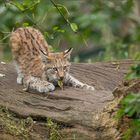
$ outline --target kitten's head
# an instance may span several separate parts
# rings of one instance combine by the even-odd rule
[[[46,77],[47,77],[49,81],[53,82],[57,82],[59,80],[63,81],[63,80],[65,76],[67,72],[68,74],[70,67],[71,63],[69,62],[71,53],[73,49],[71,48],[63,52],[51,53],[46,54],[42,54],[42,60],[46,67],[45,66]]]

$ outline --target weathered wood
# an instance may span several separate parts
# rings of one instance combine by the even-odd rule
[[[101,112],[106,105],[114,98],[112,94],[113,89],[122,81],[125,73],[127,72],[128,68],[133,61],[127,60],[128,61],[114,62],[103,63],[87,64],[73,64],[71,68],[71,74],[77,78],[81,81],[89,84],[95,86],[96,90],[94,91],[90,91],[79,89],[75,89],[71,87],[65,87],[63,91],[59,88],[58,88],[53,92],[46,94],[30,93],[22,91],[23,87],[16,84],[16,72],[12,64],[0,64],[0,73],[5,75],[4,77],[0,77],[0,105],[6,107],[10,110],[15,113],[20,117],[25,117],[30,116],[36,119],[51,118],[57,122],[69,126],[74,129],[76,129],[89,139],[94,137],[95,139],[99,138],[98,134],[100,133],[99,127],[101,122],[97,121],[97,115],[96,117],[97,112]]]

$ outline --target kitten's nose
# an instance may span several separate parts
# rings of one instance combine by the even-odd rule
[[[64,78],[63,75],[62,77],[60,77],[61,82]]]

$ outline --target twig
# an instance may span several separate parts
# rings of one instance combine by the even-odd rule
[[[8,3],[14,6],[21,11],[21,9],[19,9],[19,7],[15,4],[12,2],[10,2]]]
[[[20,9],[15,3],[11,2],[8,2],[12,5],[13,5],[21,11],[24,12],[30,9],[31,8],[32,8],[38,4],[38,2],[37,2],[33,4],[29,7],[28,7],[23,10]],[[22,6],[24,5],[22,4],[21,4]]]
[[[40,23],[42,24],[45,20],[47,16],[47,12],[43,17],[43,18]]]
[[[37,1],[36,3],[35,3],[29,7],[24,9],[23,12],[30,9],[31,8],[35,7],[38,3]]]
[[[14,30],[14,27],[11,32],[5,32],[6,33],[7,33],[9,34],[0,40],[0,44],[6,44],[6,43],[2,43],[2,41],[8,38]],[[4,32],[0,32],[3,33],[5,33]],[[7,44],[8,44],[9,43],[7,43]]]
[[[4,34],[8,34],[12,32],[8,32],[0,31],[0,32]]]
[[[9,33],[8,35],[1,39],[0,41],[2,41],[9,37],[10,35]]]
[[[61,11],[58,7],[56,3],[52,0],[50,0],[51,2],[56,8],[61,15],[64,19],[66,22],[66,23],[70,24],[70,21],[67,19],[65,17]]]
[[[0,41],[0,44],[10,44],[8,43],[1,43]]]

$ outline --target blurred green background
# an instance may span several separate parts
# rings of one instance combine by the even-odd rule
[[[140,46],[139,48],[140,40],[140,0],[52,0],[1,0],[0,3],[0,60],[5,61],[9,61],[12,59],[10,49],[8,45],[9,40],[10,32],[15,29],[22,26],[32,26],[39,29],[44,35],[46,39],[49,44],[55,51],[59,51],[64,50],[73,46],[74,50],[72,56],[72,60],[75,62],[86,62],[105,61],[125,59],[140,59]]]

